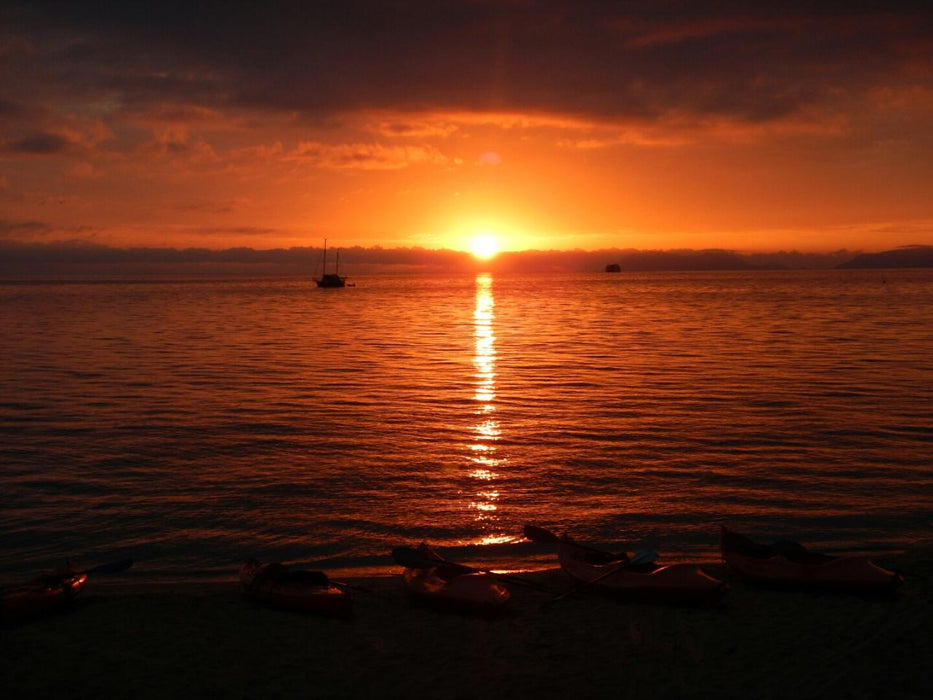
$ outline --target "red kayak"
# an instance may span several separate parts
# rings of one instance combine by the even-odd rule
[[[644,564],[634,564],[614,555],[603,553],[564,537],[557,544],[560,565],[567,574],[579,582],[624,598],[674,603],[715,603],[728,591],[728,584],[707,574],[694,564],[659,565],[653,562]]]
[[[510,598],[510,592],[499,580],[495,574],[483,572],[469,567],[445,560],[424,543],[416,548],[398,548],[394,553],[397,559],[401,550],[407,550],[410,559],[415,559],[419,565],[404,568],[403,579],[407,591],[420,602],[435,607],[472,614],[495,614],[502,611]]]
[[[4,624],[15,623],[66,607],[81,591],[87,582],[87,573],[66,570],[44,576],[22,584],[3,587],[0,591],[0,619]]]
[[[745,536],[721,526],[721,543],[722,557],[726,564],[742,578],[755,583],[786,587],[870,593],[882,593],[894,591],[903,581],[901,574],[882,568],[863,556],[835,556],[809,551],[797,542],[780,541],[772,545],[759,544]]]
[[[240,573],[240,580],[243,588],[249,597],[266,604],[285,609],[334,617],[346,617],[351,613],[352,599],[345,590],[333,584],[323,572],[292,569],[282,563],[263,563],[251,559],[242,566]]]

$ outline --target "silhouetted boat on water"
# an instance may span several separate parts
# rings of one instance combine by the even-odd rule
[[[319,288],[341,288],[347,286],[346,277],[339,275],[339,248],[336,256],[335,271],[332,273],[327,273],[326,268],[326,240],[325,238],[323,253],[322,275],[320,279],[315,279],[316,283]]]

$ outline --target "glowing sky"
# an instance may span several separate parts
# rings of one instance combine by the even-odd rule
[[[0,242],[90,241],[119,246],[273,247],[319,245],[324,237],[340,245],[448,247],[469,250],[478,234],[496,236],[501,249],[698,248],[831,250],[842,247],[871,250],[933,241],[933,14],[920,3],[745,3],[492,1],[184,2],[55,2],[7,0],[0,13]]]

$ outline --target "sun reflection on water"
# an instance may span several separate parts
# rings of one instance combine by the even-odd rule
[[[496,516],[500,494],[494,485],[499,476],[496,470],[505,461],[498,455],[496,443],[502,435],[499,423],[494,417],[496,393],[496,356],[494,326],[494,299],[492,291],[492,277],[488,274],[482,274],[476,277],[476,305],[474,313],[474,349],[473,364],[475,369],[474,396],[474,413],[478,419],[473,428],[473,442],[470,447],[473,469],[468,475],[477,482],[474,497],[469,506],[476,514],[476,520],[487,532],[475,543],[480,544],[490,544],[511,541],[511,537],[494,531],[496,527]]]

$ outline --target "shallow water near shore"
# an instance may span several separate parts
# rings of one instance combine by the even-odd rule
[[[609,547],[654,547],[666,561],[717,559],[717,522],[764,537],[794,537],[822,550],[889,552],[920,542],[933,531],[930,450],[933,439],[933,272],[922,270],[550,275],[357,279],[355,289],[318,290],[311,279],[190,278],[0,282],[0,319],[6,332],[0,378],[0,485],[4,494],[0,540],[0,574],[39,570],[75,558],[88,565],[128,555],[136,559],[135,575],[160,580],[226,578],[247,556],[368,573],[393,571],[392,546],[426,540],[454,558],[501,567],[554,565],[550,548],[521,540],[526,521]]]

